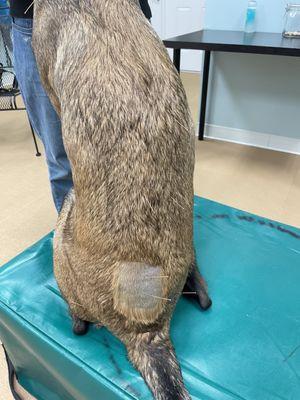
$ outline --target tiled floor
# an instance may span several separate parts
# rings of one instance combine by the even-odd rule
[[[223,142],[207,141],[201,143],[197,142],[196,149],[195,192],[204,197],[285,223],[300,227],[300,156],[242,146]],[[30,134],[28,123],[23,112],[0,113],[0,265],[7,261],[51,230],[54,226],[56,215],[50,193],[44,157],[36,158]],[[199,76],[190,74],[184,74],[183,78],[187,91],[195,120],[198,108]],[[7,373],[3,356],[0,350],[0,400],[12,400],[6,380]]]

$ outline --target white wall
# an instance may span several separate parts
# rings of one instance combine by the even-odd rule
[[[221,136],[259,146],[279,149],[286,151],[299,153],[300,145],[300,84],[299,76],[300,72],[300,58],[247,54],[215,53],[212,61],[207,120],[209,125],[208,134],[212,130],[210,126],[218,126],[212,136]],[[205,23],[205,29],[243,30],[244,26],[248,0],[207,0]],[[257,30],[260,31],[281,33],[283,29],[285,6],[288,0],[260,0],[258,4],[257,17]]]
[[[153,15],[152,24],[162,39],[165,39],[199,30],[203,28],[205,7],[205,0],[149,0]],[[202,67],[202,52],[190,50],[184,50],[182,53],[182,70],[195,71],[201,71]],[[172,55],[172,51],[170,51],[170,55]]]

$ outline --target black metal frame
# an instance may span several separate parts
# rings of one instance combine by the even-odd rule
[[[201,99],[200,114],[198,137],[199,140],[204,140],[204,134],[206,117],[207,101],[208,88],[209,76],[210,67],[211,51],[205,50],[203,75]],[[181,60],[181,48],[175,48],[173,54],[173,61],[174,65],[180,74]]]
[[[2,345],[4,352],[7,364],[8,370],[8,374],[9,384],[12,395],[15,400],[23,400],[16,391],[14,385],[14,378],[18,379],[16,374],[15,369],[8,355],[4,346]]]
[[[200,140],[204,140],[204,135],[206,116],[207,102],[208,86],[209,78],[210,64],[211,52],[209,51],[205,51],[204,62],[203,72],[202,91],[201,99],[200,116],[199,126],[198,139]]]
[[[13,66],[11,60],[7,46],[4,40],[4,36],[2,32],[1,25],[0,27],[0,33],[1,37],[0,38],[3,42],[7,65],[0,64],[0,97],[8,100],[8,105],[2,108],[0,106],[0,111],[26,111],[26,107],[18,107],[17,102],[17,98],[21,96],[21,93],[19,89],[17,80],[15,75],[13,71],[11,70]],[[7,88],[1,85],[3,73],[13,75],[13,82],[12,87]],[[27,114],[28,119],[33,139],[36,152],[36,156],[41,156],[35,134],[31,123]]]

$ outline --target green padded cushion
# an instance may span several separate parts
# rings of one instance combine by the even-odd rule
[[[198,262],[208,283],[214,307],[207,312],[201,312],[196,302],[184,299],[180,300],[172,322],[172,336],[182,369],[185,382],[194,400],[300,400],[300,230],[246,213],[208,200],[195,198],[195,240]],[[151,394],[140,376],[128,362],[123,345],[106,330],[94,328],[84,337],[75,337],[71,331],[71,322],[66,305],[60,296],[52,271],[52,233],[41,240],[0,269],[0,337],[16,369],[20,383],[40,400],[87,400],[152,399]]]

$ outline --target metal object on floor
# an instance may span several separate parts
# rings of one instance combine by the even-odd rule
[[[7,36],[4,32],[4,28],[4,24],[1,24],[1,16],[0,19],[0,111],[21,111],[27,109],[24,107],[19,107],[17,103],[17,99],[21,97],[21,93],[18,84],[14,71],[12,63],[12,58],[11,49],[9,43],[7,43]],[[35,148],[36,152],[36,156],[41,156],[35,134],[30,121],[29,122],[33,138]],[[6,25],[5,29],[7,29]]]
[[[12,395],[15,400],[22,400],[22,399],[16,391],[15,388],[14,384],[15,378],[17,379],[16,373],[12,363],[8,355],[4,346],[3,347],[5,356],[7,364],[8,372],[9,385]]]

